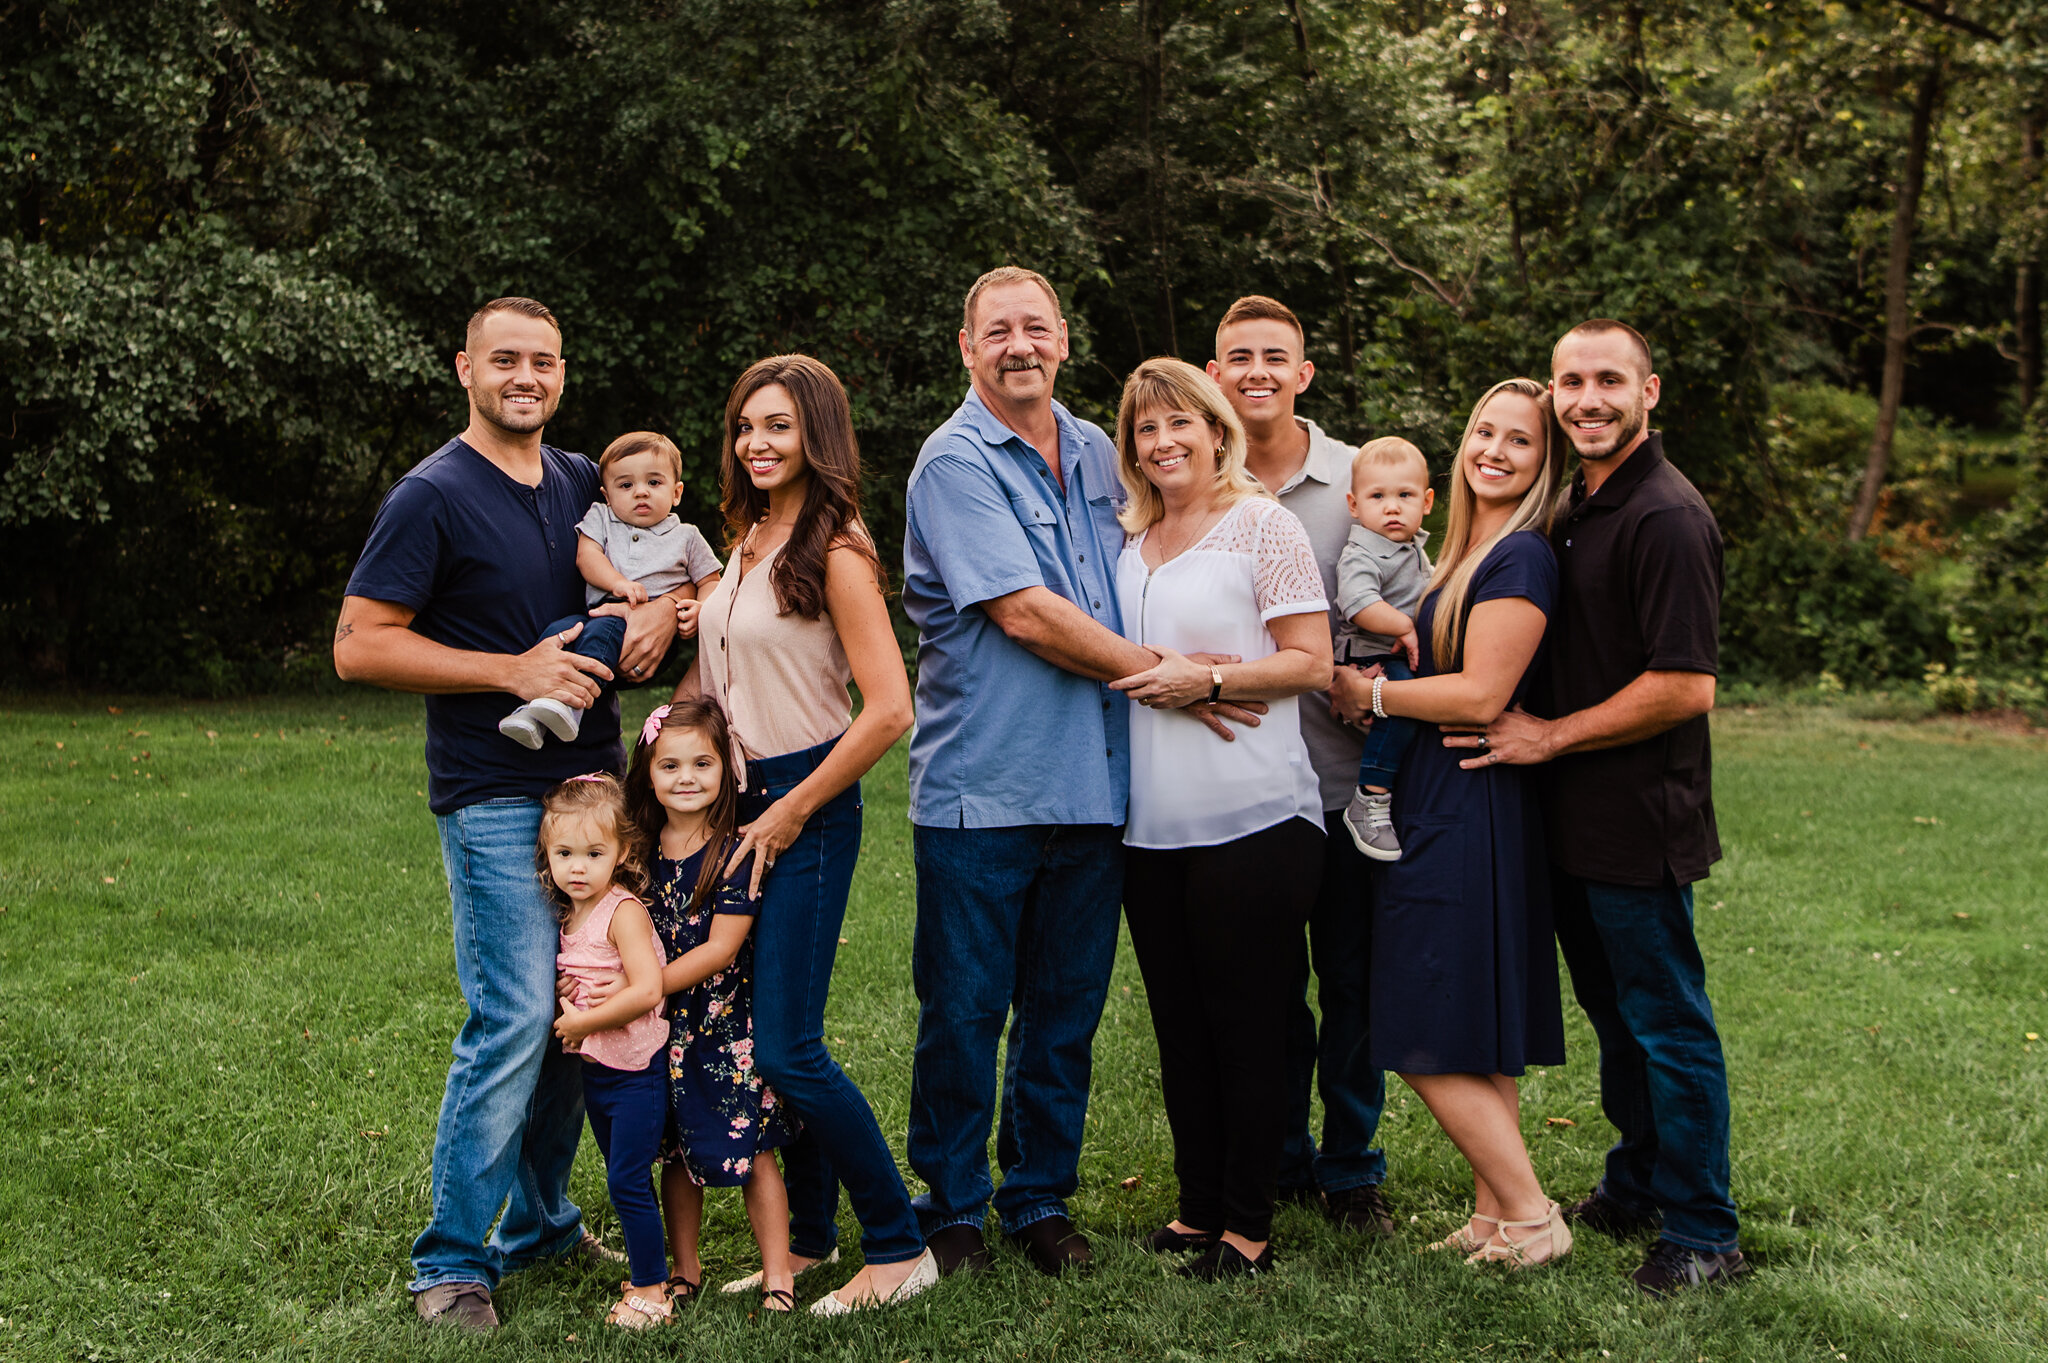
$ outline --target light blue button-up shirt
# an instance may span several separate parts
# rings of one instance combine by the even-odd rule
[[[981,604],[1027,587],[1046,586],[1116,634],[1122,631],[1112,574],[1125,537],[1116,519],[1125,495],[1116,475],[1114,447],[1105,432],[1054,402],[1065,487],[1030,444],[1000,421],[971,389],[960,407],[925,443],[908,481],[902,604],[920,633],[915,727],[909,753],[911,821],[924,826],[980,828],[1043,824],[1124,824],[1129,786],[1128,701],[1102,683],[1058,668],[1008,639]]]

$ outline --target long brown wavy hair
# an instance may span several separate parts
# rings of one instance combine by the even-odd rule
[[[806,494],[788,541],[773,563],[771,578],[780,612],[815,620],[825,610],[826,559],[831,549],[844,545],[857,549],[868,561],[885,591],[888,578],[860,518],[861,462],[848,399],[842,383],[828,366],[809,356],[791,354],[767,357],[748,367],[732,388],[725,412],[725,442],[722,458],[722,511],[726,522],[728,555],[768,512],[768,495],[755,487],[737,453],[737,425],[746,401],[763,387],[780,383],[792,397],[808,473]]]
[[[724,865],[739,840],[737,832],[739,791],[733,759],[733,745],[727,718],[716,701],[702,696],[670,703],[651,737],[646,735],[636,744],[624,785],[624,797],[630,818],[655,850],[669,813],[653,791],[651,768],[653,754],[661,733],[674,731],[695,732],[701,736],[706,746],[722,760],[723,773],[720,791],[706,811],[707,840],[697,881],[684,908],[703,902],[723,879]]]
[[[569,899],[552,878],[548,848],[551,832],[556,822],[573,817],[594,817],[619,848],[619,858],[612,875],[613,884],[642,899],[648,888],[647,859],[648,840],[637,821],[631,817],[621,782],[608,774],[598,773],[566,779],[541,798],[542,814],[535,855],[537,877],[545,895],[554,906],[559,920],[566,923],[573,907]]]

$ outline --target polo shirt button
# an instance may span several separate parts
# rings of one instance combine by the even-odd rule
[[[1085,553],[1078,555],[1078,560],[1085,563],[1086,559]]]
[[[641,538],[640,534],[636,532],[631,537],[632,542],[638,542]]]
[[[1094,600],[1092,604],[1095,609],[1101,609],[1101,602],[1098,600]]]
[[[1105,748],[1105,755],[1109,757],[1114,757],[1113,749]]]

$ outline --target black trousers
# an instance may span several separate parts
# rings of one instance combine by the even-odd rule
[[[1196,1230],[1234,1232],[1254,1241],[1268,1240],[1288,1119],[1288,1075],[1285,1034],[1291,996],[1299,997],[1295,965],[1321,873],[1323,829],[1302,819],[1293,818],[1222,845],[1170,850],[1130,849],[1126,861],[1125,907],[1157,1037],[1165,1106],[1174,1142],[1180,1221]]]

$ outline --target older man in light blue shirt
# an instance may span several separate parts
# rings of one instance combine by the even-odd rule
[[[1076,1189],[1093,1045],[1115,954],[1123,869],[1122,831],[1128,792],[1127,702],[1105,683],[1150,668],[1155,655],[1122,637],[1112,578],[1124,536],[1116,518],[1124,498],[1109,437],[1052,400],[1057,369],[1068,353],[1066,326],[1050,283],[1029,270],[1002,268],[983,276],[968,293],[959,346],[973,386],[957,412],[927,440],[908,482],[903,606],[920,633],[917,714],[909,758],[918,906],[912,969],[921,1005],[908,1142],[910,1162],[929,1190],[915,1200],[942,1271],[980,1271],[990,1264],[981,1226],[992,1202],[1004,1233],[1048,1274],[1089,1261],[1091,1250],[1068,1216],[1065,1200]],[[1010,1024],[997,1149],[1003,1183],[993,1186],[986,1140],[996,1115],[996,1051]]]

